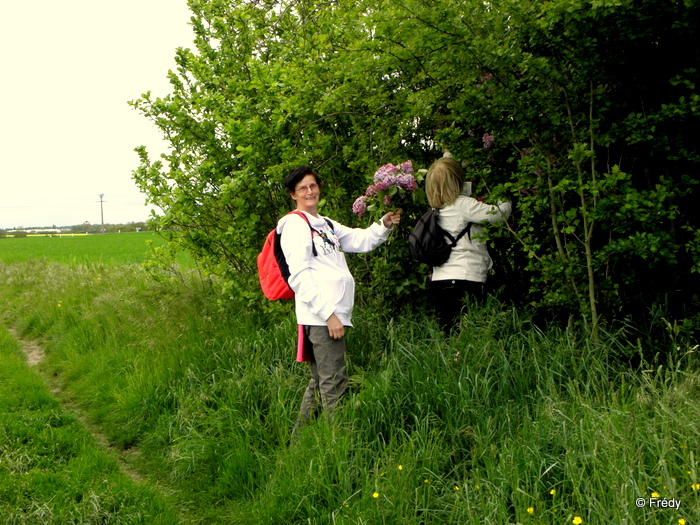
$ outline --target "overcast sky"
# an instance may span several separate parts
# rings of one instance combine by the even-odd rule
[[[175,66],[174,58],[177,47],[192,47],[193,39],[186,0],[122,0],[110,2],[94,0],[37,0],[32,2],[6,1],[0,9],[0,98],[3,107],[0,123],[0,228],[43,226],[65,226],[89,222],[98,225],[101,221],[99,195],[104,194],[104,222],[113,224],[145,220],[149,214],[144,195],[140,193],[130,175],[140,165],[134,147],[146,145],[153,159],[168,148],[153,124],[126,103],[149,90],[158,97],[171,92],[166,76]]]

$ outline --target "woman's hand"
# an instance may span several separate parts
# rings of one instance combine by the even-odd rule
[[[393,225],[400,223],[400,216],[402,212],[402,209],[398,209],[397,211],[388,213],[382,217],[382,222],[385,228],[389,229],[393,227]]]
[[[330,337],[335,340],[341,339],[345,333],[345,327],[336,315],[335,313],[328,318],[326,322],[328,329]]]

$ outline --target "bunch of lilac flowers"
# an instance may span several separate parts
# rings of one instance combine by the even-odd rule
[[[413,175],[414,169],[410,160],[397,165],[389,164],[382,165],[374,174],[374,183],[368,187],[364,195],[357,198],[354,203],[352,209],[354,213],[361,217],[368,211],[372,211],[382,204],[386,206],[391,206],[392,202],[391,197],[397,196],[402,197],[406,191],[415,191],[417,188],[417,181]]]

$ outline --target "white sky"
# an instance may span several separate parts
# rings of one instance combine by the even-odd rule
[[[168,70],[175,68],[174,58],[177,47],[194,47],[187,0],[126,0],[110,1],[88,0],[37,0],[29,1],[2,1],[0,9],[0,98],[0,228],[48,226],[69,226],[87,221],[94,224],[101,223],[99,194],[104,194],[104,222],[112,224],[145,220],[150,215],[144,199],[132,179],[132,172],[140,163],[134,147],[146,145],[153,160],[168,148],[153,124],[127,103],[150,90],[154,96],[164,96],[172,91],[166,77]]]

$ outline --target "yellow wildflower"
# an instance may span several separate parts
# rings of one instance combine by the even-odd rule
[[[652,492],[651,496],[655,498],[659,498],[660,496],[660,494],[656,492]]]
[[[534,515],[534,508],[532,507],[528,507],[527,510],[528,513],[532,515],[533,513]]]
[[[398,470],[403,470],[403,466],[402,465],[398,465]]]
[[[456,486],[455,484],[454,489],[456,491],[460,490],[459,486]]]
[[[695,483],[691,485],[692,490],[697,491],[695,490],[700,490],[700,483]]]
[[[557,494],[556,493],[556,488],[555,490],[554,488],[550,490],[550,494],[553,495]]]
[[[681,518],[678,520],[678,524],[681,525],[686,525],[686,523],[687,523],[685,519]]]
[[[583,519],[581,517],[577,516],[572,520],[574,524],[575,525],[580,525],[582,522],[583,524]]]
[[[372,494],[373,498],[377,498],[379,497],[379,493],[377,492],[376,492]]]

